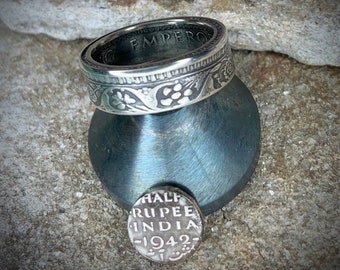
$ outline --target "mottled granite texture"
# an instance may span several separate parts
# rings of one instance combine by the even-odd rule
[[[306,66],[280,54],[237,51],[235,57],[238,76],[248,85],[257,101],[262,121],[262,151],[258,166],[252,180],[238,197],[222,209],[207,217],[204,240],[198,251],[183,264],[170,267],[153,264],[140,257],[129,243],[126,228],[127,213],[115,205],[98,180],[91,167],[87,150],[87,133],[94,108],[89,102],[84,81],[81,77],[78,62],[79,53],[88,41],[63,42],[39,35],[35,36],[13,33],[1,25],[0,54],[0,229],[0,269],[335,269],[340,266],[339,247],[340,243],[339,170],[339,94],[340,68]]]
[[[269,0],[256,1],[252,0],[85,0],[76,1],[72,0],[23,0],[19,1],[3,0],[0,3],[0,18],[12,29],[26,33],[43,33],[59,39],[69,40],[79,38],[95,38],[113,30],[134,23],[159,18],[175,16],[204,16],[214,18],[223,22],[229,30],[231,46],[236,49],[243,49],[261,51],[273,51],[286,54],[303,63],[314,65],[329,65],[340,66],[340,2],[335,0],[306,0],[302,1],[288,0],[275,1]]]

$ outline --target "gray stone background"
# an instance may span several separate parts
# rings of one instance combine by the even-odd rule
[[[340,269],[339,156],[339,92],[340,78],[339,61],[339,1],[304,1],[298,6],[292,1],[215,0],[211,1],[190,0],[184,1],[157,0],[75,1],[1,1],[0,6],[0,58],[0,269]],[[85,83],[81,77],[78,60],[80,51],[90,41],[82,38],[93,38],[122,26],[138,21],[177,15],[209,16],[223,21],[230,30],[232,44],[234,49],[237,74],[247,85],[257,101],[262,121],[262,150],[258,166],[252,180],[239,196],[219,211],[205,218],[206,226],[203,242],[197,252],[181,265],[161,266],[151,263],[139,256],[129,243],[126,228],[127,213],[116,205],[102,187],[91,167],[87,150],[87,133],[94,108],[89,102]]]
[[[340,3],[336,0],[306,0],[302,1],[290,0],[273,1],[269,0],[162,0],[89,0],[85,1],[61,0],[24,0],[18,1],[2,0],[0,4],[0,14],[2,21],[12,29],[31,34],[43,33],[62,40],[71,40],[79,38],[95,38],[120,27],[147,20],[172,16],[205,16],[214,18],[223,22],[229,30],[229,40],[234,49],[240,49],[281,52],[288,55],[303,63],[314,65],[340,65]]]

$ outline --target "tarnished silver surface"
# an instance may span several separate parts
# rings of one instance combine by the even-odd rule
[[[165,263],[178,262],[185,259],[195,251],[201,242],[203,229],[203,222],[200,210],[194,199],[180,189],[168,186],[166,187],[157,187],[147,192],[136,201],[130,210],[127,227],[130,239],[133,245],[139,253],[148,259],[156,262]]]
[[[195,103],[208,97],[223,88],[232,78],[234,74],[234,68],[230,46],[227,40],[227,33],[224,25],[220,22],[212,19],[199,17],[180,17],[163,19],[141,23],[117,30],[94,41],[87,46],[81,54],[81,66],[89,87],[90,98],[99,109],[111,113],[125,115],[139,115],[163,112],[180,108]]]

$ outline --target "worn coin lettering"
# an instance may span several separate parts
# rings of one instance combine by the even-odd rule
[[[186,257],[196,249],[200,242],[203,229],[202,217],[199,209],[193,198],[178,189],[170,187],[149,192],[136,201],[130,212],[128,223],[128,229],[130,240],[135,247],[142,255],[151,260],[163,263],[177,261]]]
[[[182,43],[186,42],[187,44],[194,43],[203,44],[207,42],[211,37],[211,36],[201,31],[195,32],[188,30],[181,30],[181,29],[174,31],[160,32],[156,32],[152,34],[144,35],[141,34],[129,40],[131,46],[132,52],[140,48],[146,49],[159,46],[163,46],[171,44]]]

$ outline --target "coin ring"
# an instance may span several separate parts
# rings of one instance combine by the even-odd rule
[[[159,113],[176,109],[196,103],[212,95],[220,90],[231,81],[234,75],[234,67],[231,49],[227,39],[228,35],[224,25],[217,20],[201,17],[177,17],[144,22],[123,28],[110,33],[92,42],[82,51],[80,59],[81,68],[88,85],[88,89],[91,101],[100,109],[106,112],[121,115],[139,115]]]

